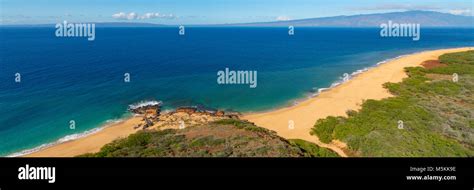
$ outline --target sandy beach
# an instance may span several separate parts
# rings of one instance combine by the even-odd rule
[[[55,145],[30,154],[25,155],[25,157],[71,157],[86,153],[98,152],[104,145],[117,139],[126,137],[144,128],[142,127],[135,127],[145,123],[144,119],[144,115],[136,114],[136,115],[120,122],[103,126],[102,130],[87,136]],[[159,121],[148,127],[147,130],[152,129],[180,129],[180,120],[186,121],[184,125],[188,126],[199,125],[222,118],[219,116],[211,116],[203,114],[194,114],[190,115],[186,113],[162,113],[159,117]]]
[[[97,132],[93,134],[77,139],[59,144],[55,145],[31,154],[25,155],[25,157],[71,157],[82,154],[87,153],[95,152],[99,151],[101,147],[108,143],[109,143],[118,138],[122,138],[134,133],[138,130],[133,128],[138,124],[142,123],[142,117],[132,117],[128,119],[118,123],[112,124]]]
[[[332,149],[342,156],[347,156],[344,150],[345,144],[342,142],[334,141],[330,144],[321,143],[316,136],[310,135],[310,131],[314,124],[317,120],[329,116],[345,116],[346,110],[358,110],[363,100],[368,99],[374,99],[378,100],[384,98],[392,96],[382,85],[386,82],[399,82],[407,76],[404,72],[404,67],[419,66],[423,61],[436,59],[441,55],[447,53],[471,50],[474,48],[457,48],[455,49],[447,49],[422,52],[402,57],[370,69],[368,71],[354,77],[349,81],[322,93],[315,97],[305,100],[294,106],[260,113],[255,113],[244,115],[242,119],[248,120],[261,127],[276,131],[281,136],[288,139],[303,139],[317,144],[320,146]],[[98,132],[85,137],[59,144],[25,156],[28,157],[69,157],[91,152],[97,152],[104,145],[118,138],[122,138],[134,133],[139,130],[132,128],[143,122],[141,117],[132,117],[122,122],[111,125]],[[288,127],[291,120],[294,124],[293,130]]]

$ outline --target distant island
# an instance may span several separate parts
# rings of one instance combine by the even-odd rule
[[[247,23],[239,23],[217,24],[212,25],[208,24],[204,25],[196,24],[189,25],[185,24],[182,25],[189,26],[222,27],[230,27],[234,26],[247,27],[279,27],[293,25],[291,26],[310,27],[379,27],[381,23],[384,23],[390,20],[394,22],[403,23],[418,23],[422,25],[422,27],[474,27],[474,16],[464,16],[438,12],[434,11],[421,11],[417,10],[415,11],[396,12],[386,13],[366,14],[343,16],[339,16],[315,18],[299,19],[295,20]],[[174,25],[168,25],[151,23],[133,22],[94,22],[99,27],[165,27],[176,26]],[[41,27],[54,27],[55,23],[49,24],[21,25],[1,25],[4,26]]]
[[[288,26],[290,25],[295,26],[318,27],[379,27],[381,23],[384,23],[390,20],[394,22],[403,23],[418,23],[422,25],[422,27],[474,27],[474,17],[470,16],[453,15],[453,14],[430,11],[406,11],[404,12],[381,13],[373,14],[366,14],[346,16],[340,16],[316,18],[312,18],[295,20],[271,22],[248,23],[236,24],[229,24],[229,26]]]

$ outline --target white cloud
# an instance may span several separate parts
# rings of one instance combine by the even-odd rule
[[[137,13],[133,12],[128,13],[122,12],[118,12],[120,13],[113,14],[112,17],[116,19],[125,20],[139,20],[150,19],[159,18],[168,19],[172,19],[176,18],[173,14],[169,14],[153,13],[146,13],[142,15],[138,15]]]
[[[139,17],[139,19],[147,19],[160,18],[171,19],[176,17],[172,14],[168,14],[152,13],[147,13]]]
[[[286,21],[291,20],[291,18],[287,16],[279,16],[275,19],[278,21]]]
[[[127,20],[133,20],[137,18],[137,14],[133,12],[127,13],[122,12],[114,14],[111,16],[116,19]]]
[[[472,13],[470,9],[456,9],[452,10],[449,10],[449,13],[456,15],[471,16],[472,16]]]
[[[126,18],[126,14],[122,12],[114,14],[111,16],[116,19],[125,19]]]

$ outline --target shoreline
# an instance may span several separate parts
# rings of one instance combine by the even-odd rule
[[[369,84],[369,89],[365,89],[366,92],[371,91],[371,88],[375,88],[377,92],[371,95],[355,98],[361,101],[354,101],[354,99],[339,96],[331,97],[332,95],[336,95],[352,84],[354,84],[354,80],[382,74],[397,75],[384,82],[399,82],[406,77],[403,68],[410,66],[419,66],[428,57],[432,59],[433,55],[441,54],[460,51],[473,50],[472,46],[471,47],[456,48],[422,51],[398,56],[381,61],[372,66],[357,70],[351,73],[348,81],[343,81],[339,80],[332,83],[330,87],[326,88],[319,88],[316,93],[312,93],[307,97],[295,100],[291,105],[279,107],[274,109],[260,112],[245,112],[241,119],[253,122],[257,125],[277,132],[278,135],[288,139],[297,138],[312,142],[322,147],[328,148],[336,152],[342,156],[346,156],[343,150],[346,145],[341,142],[336,142],[329,144],[321,143],[316,137],[309,134],[311,128],[318,119],[330,116],[345,116],[345,110],[341,112],[341,108],[346,108],[357,110],[359,105],[363,99],[379,99],[390,97],[390,93],[380,85],[373,85]],[[108,123],[81,133],[71,135],[85,134],[75,139],[60,142],[71,134],[52,143],[48,143],[37,147],[8,155],[8,157],[14,157],[18,156],[27,157],[70,157],[86,153],[95,152],[99,151],[102,146],[118,138],[126,137],[138,131],[132,127],[142,122],[141,121],[142,117],[136,116],[120,118],[124,120],[114,123]],[[419,56],[421,60],[416,63],[404,64],[394,64],[403,60]],[[338,103],[336,111],[330,103],[324,106],[320,106],[318,102],[327,98],[332,99],[333,103]],[[379,73],[376,72],[393,65],[398,66],[396,70],[385,69],[385,72]],[[289,130],[288,125],[289,120],[293,120],[295,125],[295,129]],[[312,111],[316,111],[316,114],[308,114]],[[352,91],[357,93],[357,90],[352,89]],[[375,73],[370,75],[366,73]],[[316,102],[317,105],[312,105]],[[89,131],[93,132],[86,134]],[[326,112],[318,111],[322,110]]]
[[[118,122],[98,127],[99,130],[93,133],[71,140],[52,145],[44,148],[37,151],[21,155],[21,157],[71,157],[87,153],[98,152],[102,146],[111,142],[114,140],[125,137],[136,132],[137,130],[132,127],[142,123],[142,117],[138,116],[129,116]]]
[[[281,109],[288,108],[296,106],[301,103],[310,99],[314,98],[318,96],[322,93],[326,91],[330,91],[330,90],[347,82],[351,80],[355,77],[368,71],[371,69],[378,67],[388,62],[401,58],[415,54],[420,53],[426,51],[421,51],[417,52],[405,54],[404,54],[391,58],[385,59],[376,63],[376,64],[354,71],[350,74],[346,73],[349,74],[349,79],[348,81],[344,81],[341,79],[335,81],[331,83],[332,84],[327,87],[323,87],[319,88],[314,87],[313,90],[317,89],[317,92],[311,92],[313,91],[306,92],[304,96],[299,98],[294,99],[289,101],[283,105],[277,106],[273,108],[267,110],[259,111],[250,111],[242,112],[241,111],[242,115],[250,115],[267,113]],[[458,49],[456,48],[445,48],[448,49]],[[425,50],[428,51],[435,51],[433,50]],[[440,50],[446,50],[444,49],[437,49]],[[464,48],[466,47],[462,47],[460,48]],[[340,78],[342,78],[341,75]]]
[[[30,149],[26,149],[21,151],[10,154],[4,157],[20,157],[38,152],[60,144],[65,143],[89,136],[101,131],[102,130],[109,127],[113,126],[131,118],[132,116],[128,114],[124,114],[121,118],[108,120],[102,124],[97,127],[81,132],[68,135],[65,136],[53,142],[45,143]]]
[[[474,51],[474,47],[456,47],[452,48],[432,49],[418,51],[414,52],[400,55],[382,60],[370,66],[365,67],[352,72],[349,74],[349,80],[344,82],[341,78],[344,76],[339,77],[340,79],[333,81],[328,87],[324,87],[318,88],[314,87],[313,90],[316,90],[316,92],[310,91],[306,92],[304,96],[290,100],[286,103],[266,110],[256,111],[251,111],[239,112],[243,115],[250,115],[261,114],[271,112],[282,109],[296,106],[301,103],[309,100],[318,96],[322,93],[333,89],[351,80],[357,76],[362,74],[372,69],[376,68],[394,60],[420,53],[425,52],[432,51],[447,50],[454,49],[473,48]]]
[[[254,123],[258,126],[266,128],[277,132],[277,134],[287,139],[302,139],[316,144],[322,147],[328,148],[334,151],[343,157],[347,156],[346,151],[347,145],[343,142],[337,140],[328,144],[320,142],[317,136],[313,136],[309,133],[318,119],[326,118],[328,116],[347,116],[345,111],[352,110],[359,110],[363,100],[371,99],[378,100],[394,96],[388,90],[383,87],[383,83],[390,82],[395,83],[400,82],[407,76],[403,68],[420,66],[424,61],[436,59],[436,61],[441,54],[465,51],[474,49],[474,47],[462,47],[423,51],[400,56],[390,59],[386,62],[370,68],[366,71],[356,75],[349,80],[328,90],[323,91],[316,96],[300,102],[296,105],[279,109],[263,112],[246,114],[241,118]],[[290,121],[294,124],[293,129],[288,128]]]

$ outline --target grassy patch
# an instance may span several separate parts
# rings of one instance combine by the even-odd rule
[[[181,130],[168,129],[162,130],[143,131],[131,135],[127,138],[117,140],[104,146],[99,152],[92,154],[86,154],[80,156],[84,157],[304,157],[327,156],[334,156],[335,153],[325,149],[320,148],[313,144],[302,141],[290,142],[278,136],[272,131],[258,127],[248,122],[235,119],[226,119],[218,121],[212,122],[205,125],[191,127]]]

